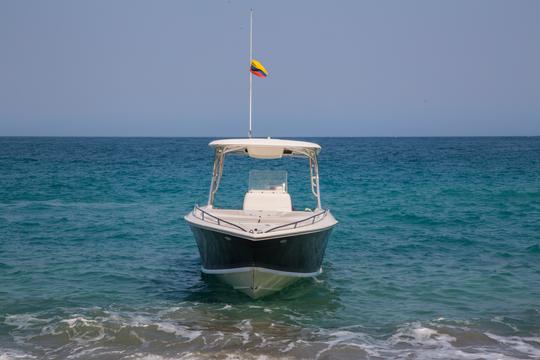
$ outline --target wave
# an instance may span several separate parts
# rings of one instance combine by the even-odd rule
[[[526,251],[529,253],[536,254],[540,254],[540,244],[535,244],[526,248]]]
[[[194,359],[209,358],[242,359],[276,359],[281,358],[301,359],[348,358],[352,359],[375,358],[410,359],[540,359],[540,336],[532,334],[517,336],[517,330],[498,334],[495,326],[481,329],[471,321],[451,321],[440,319],[424,322],[406,323],[396,327],[383,334],[368,332],[362,326],[350,326],[331,329],[299,326],[264,318],[243,319],[229,315],[235,306],[221,304],[211,308],[193,304],[182,304],[177,307],[152,311],[113,311],[96,308],[68,311],[61,316],[42,313],[30,313],[7,315],[4,321],[14,342],[3,349],[0,343],[0,359],[64,358],[73,359],[113,358],[126,359]],[[260,311],[263,315],[273,311],[262,306],[249,311]],[[500,317],[492,319],[494,324],[502,321]]]
[[[19,350],[9,349],[4,349],[0,348],[0,360],[25,360],[36,359],[36,357],[32,355]]]

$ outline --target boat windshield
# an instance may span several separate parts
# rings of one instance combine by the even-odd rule
[[[249,175],[249,190],[269,190],[282,191],[287,192],[287,170],[250,170]]]

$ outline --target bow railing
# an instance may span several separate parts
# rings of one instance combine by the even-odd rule
[[[268,233],[276,230],[281,229],[292,226],[293,229],[304,226],[311,225],[322,220],[327,215],[328,211],[329,210],[325,209],[323,211],[310,217],[289,223],[277,226],[267,230],[263,233]],[[301,223],[305,223],[304,225],[300,225]]]
[[[257,234],[268,233],[282,229],[284,230],[289,227],[293,229],[306,226],[311,225],[322,220],[328,214],[328,210],[326,209],[322,211],[309,217],[288,223],[276,226],[267,230],[263,231],[258,231]],[[223,224],[235,228],[244,232],[253,233],[253,230],[249,231],[241,226],[231,222],[223,219],[208,212],[202,209],[197,205],[195,205],[193,211],[193,215],[200,220],[210,222],[218,225],[218,226]]]
[[[242,227],[238,225],[218,217],[202,209],[197,205],[194,206],[193,215],[203,221],[205,221],[212,222],[205,219],[206,218],[210,218],[214,220],[213,222],[217,224],[218,225],[226,224],[245,232],[249,232],[247,230]],[[200,212],[200,217],[196,215],[198,210],[199,214]]]

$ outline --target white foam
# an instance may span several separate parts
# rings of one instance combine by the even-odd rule
[[[499,337],[493,335],[489,336],[501,345],[507,345],[505,350],[499,346],[479,346],[475,348],[459,348],[453,344],[458,340],[453,336],[449,335],[434,327],[426,326],[419,323],[413,323],[399,328],[393,335],[386,339],[375,339],[363,333],[347,331],[343,329],[330,332],[320,331],[322,337],[327,337],[331,340],[321,340],[327,347],[319,351],[314,357],[318,358],[327,355],[329,351],[334,351],[337,346],[343,346],[356,347],[366,352],[369,356],[394,359],[443,360],[455,359],[470,360],[484,359],[489,360],[504,360],[540,358],[540,349],[531,343],[540,345],[540,337]],[[518,356],[515,351],[522,354]],[[513,351],[508,351],[510,346]]]
[[[241,323],[235,326],[240,330],[241,330],[240,336],[242,337],[243,341],[243,345],[247,344],[249,342],[251,331],[252,333],[253,328],[251,324],[251,320],[247,319],[240,322]]]
[[[540,358],[540,337],[524,337],[510,336],[508,337],[500,336],[490,333],[485,333],[488,337],[508,346],[515,350],[519,352],[536,358]],[[532,344],[530,343],[536,343],[536,347]]]
[[[317,353],[315,357],[317,359],[319,359],[322,354],[329,351],[330,350],[337,345],[340,344],[344,343],[348,341],[357,337],[357,334],[349,331],[340,330],[342,331],[336,331],[331,334],[331,335],[336,339],[328,341],[325,342],[328,346]]]
[[[169,314],[174,313],[180,310],[185,311],[189,309],[190,311],[191,307],[187,305],[183,306],[176,306],[168,308],[165,309],[158,312],[158,316],[161,317]],[[179,304],[183,304],[185,303],[181,303]]]
[[[173,321],[169,321],[161,320],[149,315],[141,314],[136,314],[125,317],[123,317],[116,314],[105,319],[102,319],[102,322],[111,321],[121,328],[126,326],[148,328],[146,327],[155,326],[159,332],[160,331],[182,337],[188,340],[188,342],[192,341],[202,335],[202,331],[190,329],[189,327],[179,324]],[[177,311],[173,308],[166,312],[160,312],[161,315]],[[146,341],[134,332],[133,333],[141,342],[145,343]]]
[[[516,326],[505,321],[504,322],[504,317],[500,316],[496,316],[491,320],[494,322],[495,322],[499,323],[508,327],[514,331],[519,331],[519,330]]]
[[[122,358],[128,360],[169,360],[182,359],[180,358],[175,358],[160,356],[162,355],[148,354],[137,353],[132,355]]]
[[[292,341],[288,343],[286,347],[280,350],[280,351],[284,353],[287,352],[288,352],[295,348],[296,345],[294,341]]]
[[[382,358],[430,360],[441,359],[495,359],[506,360],[518,358],[540,358],[540,337],[501,336],[489,333],[481,334],[460,323],[439,318],[430,322],[406,324],[396,329],[393,334],[385,338],[378,338],[368,335],[362,326],[354,325],[330,330],[305,328],[272,321],[263,322],[267,315],[262,316],[255,322],[248,318],[234,325],[230,323],[218,328],[194,328],[184,321],[175,319],[183,315],[180,308],[172,308],[158,313],[132,312],[121,313],[96,310],[78,310],[65,319],[44,319],[41,313],[8,315],[4,323],[16,327],[9,332],[16,341],[18,335],[25,341],[17,342],[24,349],[44,349],[34,340],[37,335],[60,335],[59,339],[67,339],[64,344],[51,351],[56,357],[60,348],[64,357],[79,358],[108,354],[119,357],[126,356],[125,352],[111,353],[117,349],[109,348],[108,341],[113,341],[121,329],[127,328],[131,337],[139,340],[139,350],[149,349],[155,337],[162,339],[155,331],[175,335],[174,343],[186,343],[185,353],[179,352],[176,358],[183,359],[218,358],[237,359],[264,359],[262,355],[230,351],[230,346],[241,344],[251,349],[259,349],[263,352],[276,352],[284,357],[292,353],[311,358],[322,358],[335,355],[339,357],[341,351],[346,351],[347,356],[358,352],[360,358],[366,356]],[[16,351],[0,350],[0,360],[15,359],[34,359],[32,355]],[[174,359],[163,355],[140,352],[124,358],[129,359],[152,359],[165,360]],[[483,341],[478,345],[459,345],[464,342],[457,340],[479,335],[487,336],[494,341]],[[272,312],[270,308],[254,305],[247,306],[267,313]],[[212,306],[213,311],[226,310],[232,305]],[[299,339],[290,339],[291,330],[300,331]],[[201,343],[186,344],[200,338]]]
[[[69,359],[87,358],[87,356],[91,354],[94,356],[96,356],[94,353],[98,353],[97,356],[107,356],[115,355],[116,358],[125,352],[122,350],[111,350],[105,347],[93,347],[95,348],[83,349],[75,349],[72,351],[73,353],[66,357]]]
[[[79,315],[75,315],[75,317],[61,320],[60,322],[65,323],[71,328],[82,325],[85,326],[94,326],[97,324],[97,320],[87,319],[84,317]]]
[[[36,325],[42,324],[47,322],[51,319],[42,319],[38,318],[33,314],[16,314],[14,315],[10,315],[6,316],[4,322],[8,325],[15,326],[19,330],[24,330]]]
[[[174,324],[170,322],[157,322],[157,329],[164,332],[171,333],[176,334],[174,335],[180,336],[189,340],[192,341],[202,335],[202,331],[195,330],[191,330],[185,326]]]
[[[451,346],[451,343],[456,341],[456,338],[446,334],[440,334],[437,330],[422,326],[418,323],[416,323],[411,326],[402,327],[389,339],[391,344],[394,345],[401,343],[405,343],[414,346],[427,346],[444,347]]]
[[[174,357],[165,356],[154,354],[145,354],[139,353],[135,354],[122,358],[126,360],[189,360],[212,359],[216,359],[216,358],[228,360],[265,360],[284,359],[288,359],[283,357],[273,357],[266,355],[255,355],[247,353],[231,353],[221,352],[209,354],[202,353],[196,352],[187,352]]]
[[[36,359],[36,357],[18,350],[8,349],[0,349],[0,360],[15,360],[19,359],[23,360]]]

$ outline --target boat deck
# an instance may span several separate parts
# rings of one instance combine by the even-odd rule
[[[226,209],[219,209],[204,207],[195,207],[193,211],[193,215],[200,220],[218,225],[225,226],[251,233],[260,234],[275,231],[293,229],[313,224],[318,222],[325,218],[327,210],[305,211],[289,211],[285,212],[275,211],[246,210]]]

